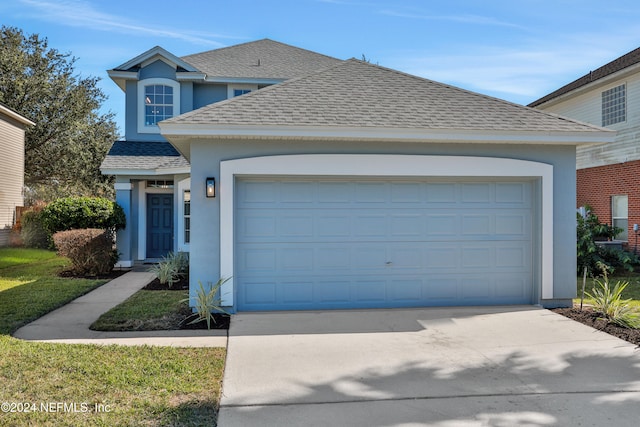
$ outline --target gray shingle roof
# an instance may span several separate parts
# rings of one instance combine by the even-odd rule
[[[596,69],[568,84],[545,96],[527,105],[534,108],[535,107],[577,89],[590,83],[615,73],[640,62],[640,48],[638,48]]]
[[[600,128],[501,100],[357,60],[351,59],[317,73],[285,82],[239,97],[211,105],[167,120],[163,124],[197,125],[302,126],[443,130],[522,131],[603,131]]]
[[[181,155],[180,155],[172,145],[165,141],[115,141],[101,165],[100,170],[119,169],[145,170],[163,168],[184,168],[190,166],[189,162]]]
[[[326,68],[341,62],[341,60],[314,52],[267,39],[256,41],[182,57],[180,58],[211,77],[251,78],[270,79],[287,79],[303,75]]]

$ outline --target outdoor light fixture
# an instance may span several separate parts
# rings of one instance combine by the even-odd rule
[[[207,178],[206,179],[206,197],[209,198],[214,198],[216,194],[215,183],[215,178],[213,177],[209,177]]]

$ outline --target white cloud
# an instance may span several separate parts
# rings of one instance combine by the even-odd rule
[[[220,38],[230,38],[222,35],[186,30],[171,30],[142,25],[124,17],[101,12],[97,10],[90,4],[83,0],[19,0],[23,5],[28,6],[37,12],[36,18],[70,26],[88,28],[92,30],[141,35],[163,38],[179,39],[193,44],[219,47],[224,45],[213,39]]]
[[[517,50],[510,47],[503,48],[475,46],[449,53],[437,52],[409,52],[406,56],[385,60],[383,64],[409,73],[520,103],[528,103],[553,91],[627,52],[612,52],[611,45],[594,45],[583,41],[581,45],[572,43],[529,47]]]
[[[469,24],[493,26],[498,26],[514,28],[523,28],[522,26],[508,22],[501,21],[494,18],[484,16],[468,14],[454,15],[428,15],[412,13],[406,13],[389,10],[384,10],[379,12],[381,14],[396,17],[422,20],[437,21],[447,21],[465,24]]]

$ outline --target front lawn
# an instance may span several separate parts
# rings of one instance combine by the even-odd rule
[[[220,348],[195,348],[139,347],[31,343],[12,338],[9,334],[30,321],[102,284],[101,280],[62,278],[57,275],[67,261],[51,252],[19,249],[0,249],[0,385],[0,402],[6,402],[0,413],[0,425],[23,426],[39,425],[46,426],[126,426],[137,425],[158,426],[173,425],[178,426],[215,425],[225,354],[225,350]]]

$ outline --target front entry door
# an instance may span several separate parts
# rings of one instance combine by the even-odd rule
[[[173,194],[147,194],[147,245],[146,258],[159,258],[164,256],[173,249]]]

